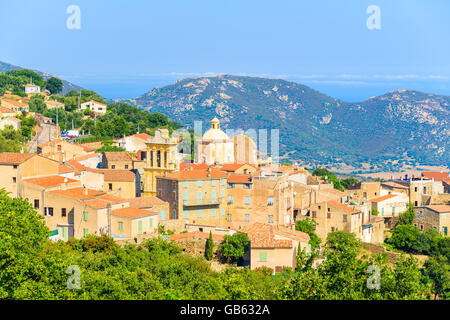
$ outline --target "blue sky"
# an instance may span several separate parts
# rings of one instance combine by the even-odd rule
[[[55,74],[75,83],[99,92],[108,98],[133,98],[157,86],[173,83],[177,78],[224,73],[281,78],[302,83],[337,98],[349,101],[358,101],[392,90],[403,88],[450,95],[450,18],[450,3],[445,0],[369,0],[312,1],[194,0],[109,0],[0,0],[0,61]],[[81,8],[81,30],[70,30],[66,27],[67,7],[73,4]],[[381,30],[369,30],[366,25],[367,15],[366,8],[370,5],[378,5],[381,11]]]

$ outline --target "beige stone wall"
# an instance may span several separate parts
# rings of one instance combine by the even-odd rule
[[[185,253],[190,255],[201,256],[205,256],[205,254],[207,239],[179,239],[181,240],[176,240],[172,241],[175,245],[179,246],[183,251]],[[219,241],[214,241],[213,254],[217,259],[217,251],[219,247],[220,243]]]
[[[105,180],[104,182],[104,186],[103,191],[115,196],[123,198],[128,199],[136,197],[136,186],[134,180],[133,182],[123,181],[109,181]],[[110,187],[109,189],[110,183],[112,186],[112,191],[110,191]]]
[[[295,246],[292,248],[266,248],[262,249],[252,248],[250,254],[250,268],[253,270],[257,268],[265,267],[269,267],[275,271],[277,267],[290,267],[295,269],[296,265],[296,259],[297,249]],[[266,253],[266,261],[260,261],[260,253]]]
[[[414,225],[419,228],[420,231],[425,231],[431,228],[433,228],[437,231],[443,234],[442,227],[447,227],[448,232],[450,232],[450,213],[439,213],[425,207],[419,207],[414,209],[415,213],[416,213],[414,221]]]

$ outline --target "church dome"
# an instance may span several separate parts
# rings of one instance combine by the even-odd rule
[[[210,129],[203,135],[202,139],[205,140],[228,140],[229,138],[226,134],[225,132],[220,129],[220,121],[215,117],[211,122],[211,129]]]

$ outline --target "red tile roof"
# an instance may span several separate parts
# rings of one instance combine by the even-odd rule
[[[72,172],[74,171],[74,169],[66,165],[59,165],[58,168],[58,173],[61,174]]]
[[[151,215],[157,215],[157,212],[149,210],[145,210],[131,207],[125,207],[127,208],[123,208],[111,211],[111,214],[130,218],[137,218],[146,216]]]
[[[132,161],[132,157],[126,152],[105,152],[104,155],[108,161]]]
[[[254,223],[245,227],[240,231],[247,234],[251,243],[251,248],[293,248],[292,240],[309,241],[309,236],[305,233],[293,230],[286,228],[276,228],[269,224],[258,223]],[[275,236],[276,235],[285,237],[291,240],[284,239],[286,240],[276,239]]]
[[[177,241],[175,240],[192,239],[209,239],[209,233],[197,231],[193,231],[193,232],[180,233],[171,235],[168,240]],[[215,234],[212,234],[213,241],[220,242],[224,241],[224,236]]]
[[[104,173],[104,181],[116,181],[127,182],[131,182],[135,181],[135,174],[131,171],[127,170],[111,169],[101,169],[97,170]]]
[[[71,183],[77,182],[77,180],[72,179],[61,176],[53,175],[55,176],[50,176],[35,178],[24,179],[26,182],[44,187],[48,187],[60,185],[64,183],[64,182]]]
[[[425,207],[437,212],[441,213],[445,213],[450,212],[450,205],[427,205],[429,206],[425,206]]]
[[[20,102],[13,100],[5,99],[1,99],[7,103],[11,104],[17,107],[24,107],[28,106],[28,104]]]
[[[327,202],[328,205],[339,208],[343,210],[353,214],[353,213],[357,213],[361,212],[361,211],[353,207],[348,206],[337,202],[332,200],[331,200]]]
[[[107,194],[103,194],[105,195],[100,195],[95,198],[105,201],[115,203],[126,202],[129,200],[122,198]]]
[[[230,172],[234,172],[242,167],[242,166],[247,165],[248,165],[258,170],[259,172],[260,168],[254,166],[246,163],[234,163],[232,164],[226,164],[220,167],[220,170]]]
[[[13,164],[17,165],[22,163],[34,156],[34,154],[24,153],[4,152],[0,154],[0,164]]]
[[[7,108],[3,107],[0,106],[0,113],[3,113],[12,114],[16,112]]]
[[[88,103],[92,103],[92,102],[99,105],[106,106],[108,105],[101,103],[94,100],[90,100],[84,103],[81,104],[83,105]]]
[[[429,179],[433,179],[436,181],[441,181],[445,180],[449,178],[449,176],[448,172],[422,172],[422,176],[425,178]]]
[[[141,197],[138,197],[130,199],[128,199],[131,207],[140,208],[149,208],[154,206],[155,205],[163,205],[167,204],[168,206],[168,203],[154,196],[145,196]]]
[[[89,199],[99,195],[106,194],[103,192],[91,189],[86,189],[82,187],[75,187],[77,188],[72,188],[64,190],[59,190],[49,191],[49,193],[63,195],[71,198],[80,199]],[[85,190],[87,190],[87,194],[84,193]]]
[[[211,172],[209,173],[208,174],[208,170],[200,169],[181,171],[169,173],[168,172],[167,176],[161,176],[159,177],[163,178],[178,180],[193,180],[204,179],[219,178],[223,178],[228,177],[226,173],[220,170],[213,168],[211,168]]]
[[[148,134],[144,133],[137,133],[139,134],[135,134],[131,136],[136,137],[146,141],[147,140],[150,138],[152,138],[152,136]]]
[[[251,175],[247,174],[235,174],[233,173],[228,176],[227,181],[228,183],[247,184],[252,183]]]
[[[386,195],[370,199],[368,200],[371,202],[379,202],[393,198],[397,196],[398,195],[393,194],[390,194]]]

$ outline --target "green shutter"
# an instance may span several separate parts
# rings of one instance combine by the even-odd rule
[[[83,230],[83,235],[85,238],[88,234],[88,230],[89,229],[85,228]]]
[[[265,252],[260,252],[260,262],[266,262],[267,260],[267,253]]]
[[[84,221],[88,221],[88,213],[89,212],[85,211],[83,213],[83,219]]]
[[[139,220],[138,223],[138,234],[142,234],[143,232],[142,220]]]
[[[123,231],[123,222],[119,221],[118,223],[118,227],[119,231]]]
[[[153,227],[153,220],[151,217],[149,220],[149,226],[152,227]]]

